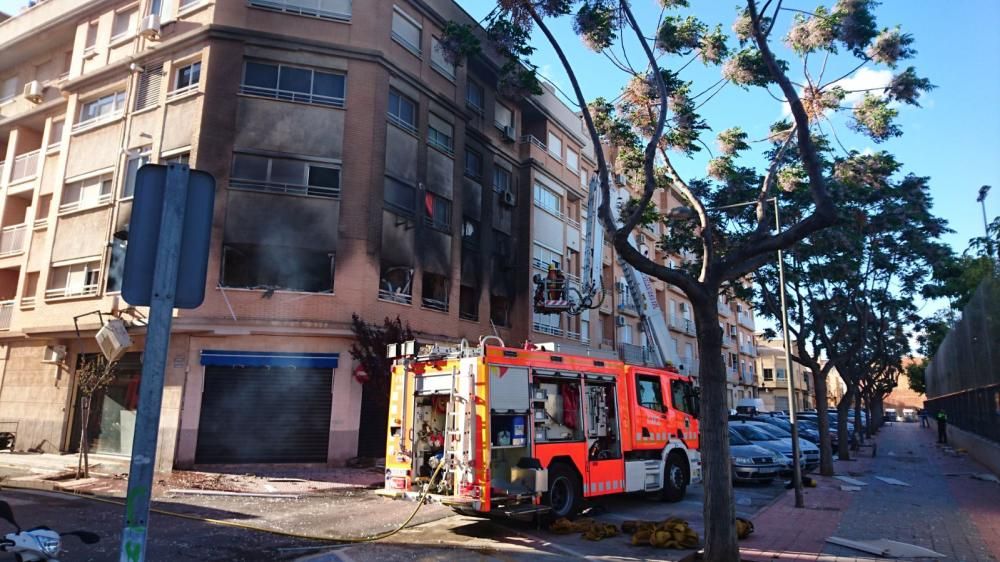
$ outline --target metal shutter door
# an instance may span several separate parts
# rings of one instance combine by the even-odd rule
[[[331,394],[333,374],[331,369],[236,367],[206,366],[206,370],[195,460],[199,464],[226,463],[325,463],[327,459],[332,402]]]

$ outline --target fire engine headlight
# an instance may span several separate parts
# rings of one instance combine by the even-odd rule
[[[59,537],[54,537],[35,534],[32,534],[41,551],[48,556],[54,556],[59,554],[61,543]]]

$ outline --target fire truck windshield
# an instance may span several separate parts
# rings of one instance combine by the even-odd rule
[[[698,411],[697,396],[690,382],[682,380],[671,380],[671,393],[674,408],[690,415],[694,417],[698,417]]]

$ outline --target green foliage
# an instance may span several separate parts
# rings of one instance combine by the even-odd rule
[[[851,51],[858,56],[865,56],[864,49],[878,34],[875,17],[873,13],[874,8],[880,4],[873,0],[838,0],[834,8],[833,13],[838,20],[837,38]]]
[[[443,55],[448,62],[456,66],[461,66],[467,58],[481,53],[481,42],[475,34],[471,25],[458,24],[450,20],[443,28],[440,43]]]
[[[735,84],[745,89],[751,86],[765,87],[774,81],[772,77],[761,52],[755,48],[744,48],[729,59],[723,65],[723,77]],[[778,64],[783,72],[787,72],[787,62],[778,60]]]
[[[750,148],[749,144],[747,144],[748,135],[741,127],[732,127],[721,132],[718,136],[718,144],[721,152],[728,157]]]
[[[707,26],[694,17],[665,16],[657,32],[656,41],[656,47],[664,52],[672,54],[686,54],[699,47],[701,38],[707,31]]]
[[[866,92],[864,97],[855,107],[853,111],[853,120],[850,125],[852,129],[869,137],[876,143],[881,143],[891,138],[900,136],[903,132],[893,121],[898,115],[898,110],[890,107],[889,100]]]
[[[798,12],[794,17],[794,21],[792,26],[785,38],[785,42],[792,50],[801,55],[823,50],[835,52],[834,41],[837,36],[837,28],[838,18],[834,17],[825,7],[819,6],[813,11],[813,15],[807,16]]]
[[[926,388],[925,374],[928,363],[928,359],[924,357],[913,361],[906,366],[906,374],[908,378],[908,385],[911,390],[919,394],[926,394]]]
[[[713,31],[709,32],[703,31],[699,41],[699,58],[705,65],[714,64],[720,64],[729,56],[730,51],[727,45],[727,36],[723,31],[720,23]]]
[[[369,377],[366,383],[375,387],[379,391],[374,394],[387,403],[390,384],[390,373],[392,362],[386,357],[387,346],[392,343],[400,343],[415,339],[415,335],[408,324],[404,324],[398,316],[394,319],[386,317],[381,325],[367,323],[358,314],[352,314],[351,329],[356,339],[349,349],[350,356],[360,364]]]
[[[640,216],[638,226],[649,226],[661,220],[661,216],[654,203],[650,201]],[[638,208],[640,201],[638,198],[630,197],[628,201],[623,204],[621,210],[621,219],[624,220],[628,217]]]
[[[875,39],[866,52],[867,56],[875,62],[894,68],[899,60],[911,58],[917,53],[911,46],[914,41],[913,35],[902,33],[898,26],[894,29],[884,29]]]
[[[599,2],[582,4],[577,13],[573,23],[575,32],[580,35],[583,41],[590,49],[598,52],[610,47],[617,38],[616,28],[618,24],[617,12],[612,6]]]
[[[917,101],[922,93],[932,90],[935,86],[926,78],[917,77],[914,67],[910,66],[902,73],[893,76],[889,85],[886,89],[887,99],[897,101],[920,107],[920,105]]]

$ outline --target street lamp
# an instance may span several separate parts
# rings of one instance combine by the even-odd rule
[[[779,249],[777,257],[779,274],[780,296],[786,369],[786,374],[789,408],[789,419],[791,428],[793,451],[793,482],[795,493],[795,507],[800,508],[804,507],[804,501],[801,474],[800,449],[798,435],[798,427],[796,421],[795,384],[792,367],[784,275],[784,266],[783,251]],[[696,216],[694,210],[689,207],[675,207],[669,211],[667,215],[669,219],[690,219]],[[774,207],[776,232],[781,233],[781,224],[777,197],[765,198],[765,202],[772,202]],[[746,202],[731,204],[709,208],[713,210],[718,210],[744,207],[758,204],[757,201]]]
[[[981,204],[987,248],[987,257],[992,258],[993,255],[992,250],[992,242],[989,231],[986,211],[985,206],[985,200],[991,188],[989,185],[982,185],[979,190],[977,200]]]

